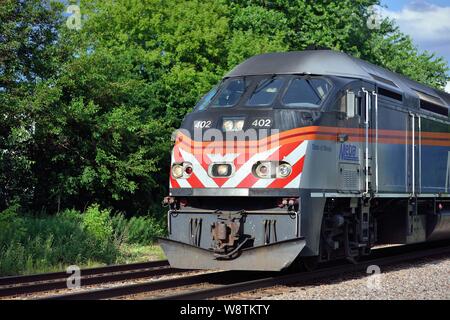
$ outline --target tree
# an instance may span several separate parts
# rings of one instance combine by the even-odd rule
[[[368,9],[377,0],[275,0],[271,1],[253,0],[152,0],[80,1],[83,17],[81,30],[69,30],[65,23],[60,2],[8,0],[0,4],[0,100],[3,119],[9,119],[1,124],[0,148],[4,150],[0,159],[1,194],[4,206],[16,196],[35,210],[47,209],[52,212],[68,207],[83,208],[94,202],[122,211],[144,213],[153,210],[167,190],[171,142],[170,135],[199,98],[221,79],[226,72],[245,59],[257,54],[276,51],[301,50],[312,44],[344,51],[409,76],[426,84],[441,87],[447,80],[447,65],[443,59],[426,52],[422,53],[415,48],[410,38],[402,34],[392,21],[385,20],[377,30],[367,27]]]
[[[312,45],[322,46],[348,53],[407,76],[415,80],[442,90],[450,78],[447,76],[448,66],[445,59],[428,52],[421,52],[415,47],[411,38],[400,32],[394,21],[387,19],[380,21],[380,28],[369,28],[368,19],[374,13],[369,9],[374,5],[379,5],[380,0],[343,0],[339,1],[325,0],[275,0],[271,1],[251,0],[228,0],[236,7],[245,10],[260,8],[273,12],[279,16],[278,21],[287,21],[287,24],[281,23],[275,27],[268,18],[265,24],[271,30],[290,30],[284,31],[288,36],[284,39],[288,45],[288,50],[303,50]],[[237,12],[243,12],[238,8]]]
[[[29,97],[33,95],[36,83],[55,74],[59,66],[58,61],[64,60],[65,53],[57,50],[54,44],[58,39],[57,27],[62,20],[62,5],[58,3],[50,3],[46,1],[32,0],[27,1],[11,0],[5,0],[0,3],[0,143],[0,210],[16,200],[26,201],[33,197],[34,183],[34,177],[32,173],[33,158],[32,151],[34,140],[33,134],[35,120],[33,107],[29,102]]]

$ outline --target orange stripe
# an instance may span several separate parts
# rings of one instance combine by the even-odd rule
[[[253,140],[249,141],[216,141],[212,142],[194,141],[182,134],[182,140],[175,143],[187,151],[195,152],[199,151],[202,152],[205,147],[227,151],[227,148],[242,152],[242,150],[251,151],[261,150],[263,148],[270,149],[280,144],[291,143],[306,140],[320,140],[337,141],[337,134],[349,134],[349,141],[360,142],[365,141],[365,130],[360,128],[319,127],[315,126],[299,128],[286,131],[282,133],[273,135],[258,141]],[[411,131],[406,132],[399,130],[379,130],[378,135],[383,137],[378,138],[380,143],[393,144],[411,144]],[[450,146],[450,133],[421,132],[422,145],[441,146]],[[373,141],[374,135],[373,129],[368,132],[370,137]],[[416,136],[416,141],[420,138]],[[405,140],[408,136],[408,141]]]

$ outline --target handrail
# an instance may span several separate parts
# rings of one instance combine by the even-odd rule
[[[379,189],[379,185],[378,178],[379,180],[378,167],[378,136],[379,132],[378,115],[378,94],[374,91],[373,90],[372,94],[375,98],[375,175],[376,193],[378,193]]]
[[[361,91],[365,93],[365,101],[366,105],[365,108],[365,123],[364,121],[365,127],[365,174],[365,195],[369,194],[369,91],[365,90],[364,86]]]

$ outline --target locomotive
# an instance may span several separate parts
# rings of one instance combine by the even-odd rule
[[[344,53],[331,50],[308,50],[299,52],[270,53],[255,56],[243,62],[226,75],[218,85],[205,95],[184,119],[174,138],[170,174],[170,195],[163,200],[169,207],[167,218],[169,236],[159,241],[172,267],[187,269],[251,270],[278,271],[297,265],[312,266],[319,262],[341,259],[355,260],[370,253],[374,246],[385,244],[410,244],[450,238],[450,122],[449,115],[450,95]]]

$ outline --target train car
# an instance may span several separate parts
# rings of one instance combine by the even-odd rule
[[[167,218],[169,236],[159,241],[172,267],[187,269],[256,270],[277,271],[296,265],[311,266],[318,262],[336,259],[348,259],[352,261],[370,253],[373,246],[381,244],[409,244],[450,238],[450,122],[449,115],[450,95],[341,52],[329,50],[309,50],[300,52],[270,53],[252,57],[230,71],[218,85],[210,91],[184,119],[175,137],[170,174],[170,195],[163,200],[169,207]]]

